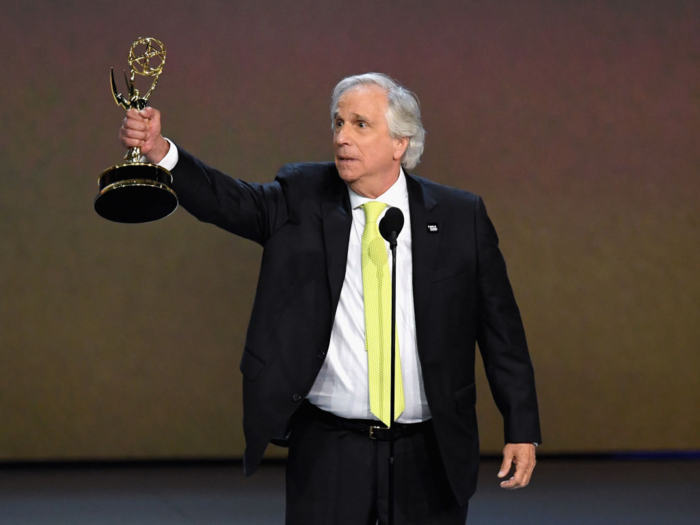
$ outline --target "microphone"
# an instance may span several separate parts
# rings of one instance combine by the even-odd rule
[[[387,211],[379,224],[379,230],[382,237],[393,245],[395,245],[396,240],[404,225],[404,216],[400,209],[395,207],[391,207]]]

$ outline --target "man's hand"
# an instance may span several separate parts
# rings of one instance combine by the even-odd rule
[[[536,463],[535,452],[535,445],[528,443],[509,444],[504,447],[503,454],[504,458],[498,476],[499,478],[503,478],[508,475],[514,463],[515,466],[515,473],[510,479],[501,482],[500,486],[505,489],[513,490],[527,486],[529,482]]]
[[[151,107],[147,107],[139,112],[133,108],[128,110],[119,131],[119,137],[122,145],[126,148],[141,147],[141,155],[145,155],[149,162],[156,164],[161,161],[168,151],[170,146],[168,142],[161,134],[161,115],[159,111]]]

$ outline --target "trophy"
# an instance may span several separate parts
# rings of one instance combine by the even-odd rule
[[[105,219],[123,223],[143,223],[158,220],[171,214],[178,206],[177,196],[171,188],[172,176],[169,171],[159,166],[142,161],[140,147],[135,147],[128,150],[124,158],[125,162],[107,169],[100,176],[98,180],[100,191],[94,202],[95,211]],[[115,103],[127,110],[133,108],[141,110],[148,106],[148,101],[154,90],[165,63],[166,53],[164,44],[156,39],[148,37],[140,37],[130,48],[128,59],[131,75],[124,74],[128,90],[128,98],[118,92],[114,78],[113,67],[111,71],[111,84]],[[135,84],[136,75],[152,78],[152,84],[143,97]]]

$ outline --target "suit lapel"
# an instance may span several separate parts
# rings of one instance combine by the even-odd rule
[[[327,194],[321,205],[327,270],[327,276],[331,297],[331,305],[334,314],[337,307],[346,269],[348,246],[352,220],[348,191],[346,186],[335,172],[334,177]]]
[[[437,267],[440,233],[430,233],[428,227],[430,223],[439,223],[436,211],[437,202],[430,194],[421,180],[406,174],[410,213],[412,241],[413,287],[413,294],[416,323],[417,345],[422,362],[426,362],[423,354],[428,347],[429,338],[432,283],[432,277]]]

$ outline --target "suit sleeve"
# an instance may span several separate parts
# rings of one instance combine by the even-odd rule
[[[476,231],[478,255],[478,278],[479,312],[477,340],[493,397],[504,419],[505,443],[541,442],[538,408],[533,369],[529,354],[521,317],[507,274],[505,261],[498,247],[498,238],[481,199],[477,197],[476,208]]]
[[[182,206],[199,220],[216,225],[232,233],[264,245],[273,234],[286,223],[288,215],[287,202],[284,185],[279,176],[274,182],[263,184],[246,182],[228,176],[208,166],[178,146],[179,160],[172,172],[174,189]]]

